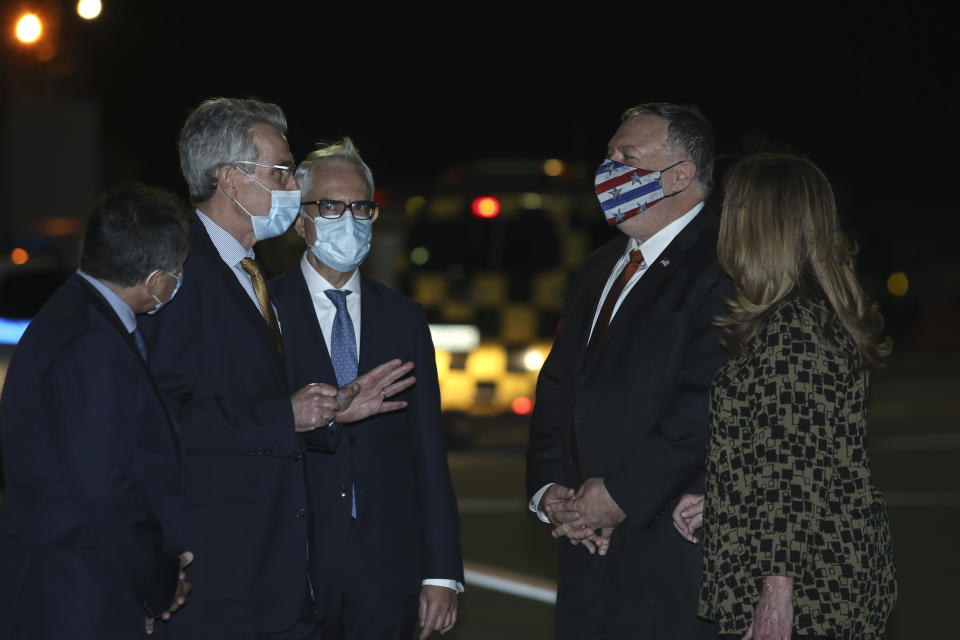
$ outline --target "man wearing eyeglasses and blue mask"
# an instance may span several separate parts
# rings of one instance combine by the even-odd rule
[[[294,386],[288,384],[283,343],[284,320],[270,296],[254,252],[256,242],[284,233],[300,210],[300,194],[287,141],[285,116],[279,106],[258,101],[221,98],[205,101],[190,114],[179,136],[181,164],[195,209],[189,225],[191,255],[177,300],[161,313],[140,323],[151,353],[151,369],[180,423],[184,451],[185,539],[196,557],[196,571],[190,574],[196,596],[171,623],[157,626],[159,636],[179,639],[230,640],[317,638],[323,613],[319,558],[311,543],[314,514],[309,501],[306,478],[304,438],[310,438],[314,447],[332,450],[340,445],[341,424],[359,420],[378,412],[404,409],[406,402],[387,399],[412,384],[412,378],[400,379],[413,367],[395,360],[339,385],[316,379]]]
[[[726,359],[714,319],[725,311],[724,298],[733,296],[733,285],[717,264],[715,222],[703,205],[712,187],[713,139],[709,126],[697,109],[655,102],[627,109],[596,173],[595,184],[603,220],[623,233],[590,255],[568,290],[563,318],[554,346],[540,373],[527,455],[527,484],[530,511],[554,527],[553,536],[560,539],[556,638],[638,638],[686,640],[717,637],[714,627],[697,618],[701,549],[681,539],[672,526],[671,512],[681,496],[704,482],[708,391],[713,374]]]
[[[307,455],[311,498],[318,517],[317,547],[323,555],[325,607],[324,638],[408,640],[418,622],[422,639],[435,630],[445,632],[453,627],[463,580],[457,508],[452,488],[440,423],[439,394],[434,352],[423,308],[375,281],[362,277],[358,269],[369,251],[373,226],[381,213],[373,197],[373,177],[349,138],[311,153],[296,171],[302,190],[302,207],[294,229],[308,244],[302,260],[294,269],[270,283],[284,320],[284,341],[290,380],[295,386],[311,379],[339,385],[384,359],[397,358],[415,363],[416,385],[400,397],[408,402],[407,410],[376,416],[345,431],[346,445],[332,452],[309,449]]]

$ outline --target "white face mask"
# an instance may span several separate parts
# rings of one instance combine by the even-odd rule
[[[355,219],[350,211],[345,211],[339,218],[331,219],[320,217],[312,218],[304,213],[304,217],[312,221],[316,229],[316,239],[310,247],[311,251],[319,261],[340,272],[350,272],[361,264],[369,252],[372,234],[372,219],[360,220]]]
[[[275,237],[284,233],[292,224],[300,209],[301,190],[272,190],[268,188],[253,176],[241,170],[241,172],[271,194],[271,207],[267,215],[258,216],[252,214],[235,199],[231,198],[242,210],[250,216],[255,237],[258,241]]]

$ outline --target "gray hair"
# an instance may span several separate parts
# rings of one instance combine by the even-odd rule
[[[197,204],[205,201],[212,197],[217,187],[217,171],[223,166],[239,160],[257,161],[259,157],[252,132],[253,127],[260,124],[270,125],[282,135],[286,134],[287,124],[285,116],[281,108],[275,104],[249,99],[213,98],[203,102],[189,115],[181,131],[178,145],[182,172],[188,184],[191,202]]]
[[[349,137],[344,137],[341,141],[329,144],[318,144],[318,148],[309,154],[298,166],[296,172],[296,179],[303,193],[309,190],[311,173],[314,168],[333,162],[341,162],[352,166],[363,175],[368,184],[370,193],[372,198],[374,191],[374,179],[370,169],[360,156],[358,150]]]
[[[645,103],[629,108],[622,113],[621,122],[630,117],[646,114],[654,115],[668,121],[668,143],[675,148],[685,151],[697,167],[695,180],[700,186],[704,197],[709,195],[713,187],[714,150],[715,144],[711,126],[701,111],[696,107],[663,102],[657,103]]]

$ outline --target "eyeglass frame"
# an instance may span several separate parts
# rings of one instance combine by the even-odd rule
[[[329,199],[323,199],[311,201],[301,201],[301,207],[308,205],[316,205],[320,212],[317,217],[329,220],[340,219],[348,208],[355,220],[371,220],[375,215],[379,208],[379,204],[373,200],[360,200],[349,203],[349,204],[342,201]],[[337,215],[333,216],[327,216],[323,215],[322,203],[334,203],[343,207]],[[370,215],[365,217],[358,216],[352,207],[361,204],[365,204],[370,206]]]
[[[287,172],[286,174],[282,174],[279,177],[280,184],[285,184],[291,176],[295,175],[296,169],[296,163],[292,162],[286,165],[266,163],[257,161],[241,160],[230,162],[230,164],[249,164],[261,167],[274,169]]]

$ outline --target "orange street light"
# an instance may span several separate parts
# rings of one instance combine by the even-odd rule
[[[32,13],[27,13],[20,17],[16,24],[15,31],[17,39],[24,44],[31,44],[37,41],[42,34],[43,28],[42,23],[38,16]]]

